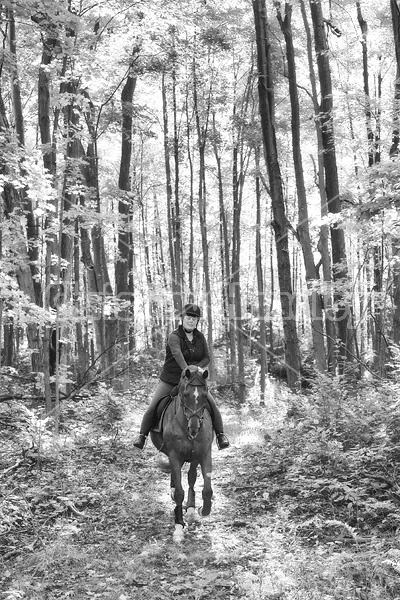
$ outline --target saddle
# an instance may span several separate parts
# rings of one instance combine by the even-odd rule
[[[177,393],[178,386],[176,386],[169,395],[167,395],[161,398],[158,403],[154,413],[154,424],[150,431],[152,431],[162,435],[163,426],[162,428],[163,419],[165,412],[167,408],[173,400]]]

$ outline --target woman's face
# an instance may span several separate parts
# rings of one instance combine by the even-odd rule
[[[192,331],[196,328],[198,320],[198,317],[191,315],[184,315],[183,320],[183,325],[184,329],[188,331]]]

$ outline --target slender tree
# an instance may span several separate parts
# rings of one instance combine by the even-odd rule
[[[318,68],[320,91],[319,123],[323,150],[323,159],[327,205],[329,212],[338,218],[341,211],[341,204],[336,156],[335,139],[333,120],[333,94],[329,54],[325,25],[321,4],[321,0],[310,0],[310,8],[313,26],[315,50]],[[346,294],[345,287],[348,281],[348,272],[344,231],[337,220],[330,226],[330,232],[333,266],[333,279],[335,283],[334,295],[336,308],[336,316],[337,337],[339,344],[339,354],[341,358],[340,369],[344,367],[343,360],[352,360],[353,336],[350,301]]]
[[[130,348],[129,339],[130,321],[132,317],[133,297],[133,290],[130,285],[129,270],[132,259],[132,235],[130,231],[131,205],[130,195],[126,193],[118,201],[119,222],[118,233],[118,252],[115,270],[115,290],[117,297],[121,302],[121,308],[118,315],[118,335],[122,354],[125,364],[123,384],[125,390],[129,385],[129,371],[127,367]],[[133,100],[137,79],[135,72],[135,63],[140,49],[135,47],[132,53],[131,62],[127,76],[121,94],[121,110],[122,114],[121,131],[122,136],[121,143],[121,156],[118,186],[122,193],[131,191],[131,173],[133,122]]]
[[[297,192],[299,220],[297,230],[303,254],[310,312],[314,359],[317,370],[323,373],[326,369],[326,363],[321,296],[317,279],[317,273],[314,261],[310,232],[306,191],[301,153],[300,115],[294,45],[292,26],[292,6],[289,2],[285,3],[284,15],[282,15],[280,2],[275,2],[278,20],[285,38],[290,100],[291,106],[291,124],[293,148],[293,158]]]
[[[334,373],[336,369],[336,355],[335,351],[336,343],[336,336],[335,317],[333,307],[332,282],[332,262],[330,246],[330,235],[329,226],[326,222],[328,218],[328,210],[325,183],[325,178],[323,156],[324,152],[323,148],[321,128],[319,126],[319,114],[320,108],[318,98],[316,76],[314,66],[314,57],[312,47],[312,36],[304,2],[300,0],[300,5],[303,23],[307,41],[306,45],[310,79],[311,95],[314,110],[316,127],[317,147],[317,165],[315,165],[315,179],[320,195],[322,223],[320,227],[320,233],[317,248],[320,253],[321,257],[320,263],[316,266],[318,278],[323,281],[321,293],[325,319],[326,349],[327,347],[327,367],[329,372]],[[322,277],[319,277],[319,269],[322,265]]]
[[[244,93],[242,98],[237,98],[235,92],[232,120],[234,124],[233,130],[232,167],[232,187],[233,207],[231,252],[232,258],[230,282],[235,310],[235,327],[237,347],[237,380],[239,398],[242,403],[245,399],[244,346],[245,339],[243,330],[242,309],[241,272],[241,222],[243,199],[243,190],[248,162],[250,157],[251,145],[245,146],[243,122],[245,122],[251,88],[253,81],[252,73],[250,73]]]
[[[390,155],[393,160],[398,159],[399,151],[400,105],[400,10],[399,3],[395,0],[391,0],[390,3],[394,40],[396,61],[396,77],[394,91],[393,127],[392,138],[392,144],[390,150]],[[392,329],[393,340],[396,344],[400,344],[400,239],[395,237],[392,241],[393,267],[393,284],[392,289],[393,307],[393,318]]]
[[[174,212],[173,210],[174,219],[172,224],[173,228],[174,252],[175,259],[176,281],[178,300],[181,301],[183,290],[182,265],[183,261],[181,211],[180,202],[180,135],[178,122],[177,89],[177,55],[175,45],[175,33],[172,29],[172,71],[171,75],[172,85],[173,132],[173,145],[174,167]]]
[[[176,225],[177,221],[176,217],[173,190],[173,184],[171,164],[171,154],[169,128],[169,119],[167,93],[166,75],[163,71],[162,78],[162,88],[163,120],[164,153],[166,180],[166,190],[168,223],[168,231],[170,264],[173,301],[175,315],[179,315],[182,308],[182,300],[180,286],[180,281],[178,278],[180,271],[179,266],[177,269],[177,263],[180,263],[181,257],[176,255],[177,246],[175,242],[176,240]]]
[[[222,169],[222,160],[220,148],[220,136],[217,128],[216,115],[214,111],[213,116],[213,132],[212,137],[214,154],[217,166],[218,192],[219,219],[220,227],[220,243],[222,282],[222,287],[221,291],[224,304],[224,309],[225,331],[229,341],[229,350],[227,354],[226,374],[229,379],[237,381],[237,357],[235,327],[235,314],[234,299],[231,293],[231,275],[230,252],[227,211],[225,204],[224,185]]]
[[[290,388],[295,389],[298,385],[300,374],[300,357],[296,323],[296,299],[293,293],[289,253],[288,230],[287,221],[275,132],[274,113],[274,86],[272,74],[272,62],[266,11],[265,0],[253,0],[253,6],[257,45],[258,85],[261,125],[263,136],[264,150],[269,178],[273,216],[273,224],[277,257],[281,304],[285,345],[285,359],[287,371],[287,380]]]
[[[202,112],[199,97],[199,85],[197,69],[196,58],[193,57],[192,65],[193,83],[193,106],[195,118],[198,152],[198,201],[199,221],[201,236],[201,243],[203,258],[203,269],[205,289],[208,328],[207,333],[208,343],[210,350],[210,367],[211,377],[214,377],[213,342],[212,296],[207,228],[207,197],[206,174],[206,147],[208,140],[208,130],[210,115],[210,109],[212,90],[212,82],[205,94],[205,106]]]
[[[261,231],[262,227],[261,218],[261,193],[260,170],[260,146],[255,146],[255,156],[256,176],[255,180],[256,194],[256,264],[257,280],[258,304],[260,331],[260,402],[264,402],[265,397],[267,366],[267,343],[265,297],[265,286],[262,259],[262,246]]]

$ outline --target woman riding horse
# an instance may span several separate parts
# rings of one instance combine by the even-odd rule
[[[210,361],[209,350],[205,336],[196,328],[201,316],[201,312],[199,306],[195,304],[186,304],[182,314],[182,324],[169,335],[166,350],[166,356],[159,382],[155,390],[149,406],[143,416],[139,435],[132,444],[139,449],[143,449],[148,435],[154,424],[157,406],[162,397],[168,396],[179,382],[183,371],[190,365],[195,365],[201,368],[206,367]],[[208,391],[208,401],[210,409],[210,414],[216,435],[218,448],[223,449],[229,447],[230,443],[223,431],[223,424],[221,414],[212,395]]]

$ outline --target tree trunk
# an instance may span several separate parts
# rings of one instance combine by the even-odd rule
[[[321,255],[323,287],[321,294],[322,303],[325,315],[325,328],[327,353],[326,358],[328,371],[335,374],[336,366],[335,348],[336,346],[336,336],[335,317],[333,307],[332,272],[331,266],[330,237],[329,226],[323,223],[320,228],[320,233],[317,248]],[[312,48],[312,40],[311,33],[303,0],[300,0],[300,5],[307,42],[307,52],[312,93],[312,98],[315,116],[318,156],[318,166],[315,170],[315,179],[318,186],[321,202],[321,215],[322,221],[326,221],[328,216],[327,200],[325,186],[325,178],[323,158],[324,154],[321,129],[317,122],[319,115],[319,106]],[[318,268],[316,267],[318,277],[319,277]]]
[[[396,239],[392,245],[392,254],[394,258],[393,273],[393,293],[392,291],[393,311],[392,334],[394,343],[400,346],[400,240]]]
[[[9,21],[9,43],[10,51],[14,58],[12,74],[11,75],[11,88],[12,94],[15,129],[20,147],[25,149],[25,142],[24,123],[17,57],[16,36],[14,13],[12,9],[8,9],[7,13]],[[25,187],[21,191],[22,202],[27,222],[28,253],[35,291],[36,305],[42,306],[42,292],[38,269],[39,259],[38,222],[34,215],[32,203]],[[21,172],[26,175],[23,162],[20,163]]]
[[[4,366],[14,366],[15,362],[15,336],[13,320],[11,316],[5,324],[3,329],[4,335],[4,355],[2,352],[2,357],[1,364],[4,364]]]
[[[300,374],[300,359],[299,346],[296,327],[296,299],[292,291],[287,222],[284,200],[280,167],[278,159],[274,120],[274,107],[272,70],[269,37],[266,14],[265,0],[253,0],[253,6],[255,22],[258,62],[258,81],[259,105],[264,148],[269,178],[273,216],[273,224],[278,266],[278,273],[285,344],[285,356],[288,386],[295,390],[298,386]]]
[[[64,176],[60,215],[60,237],[59,266],[57,270],[60,284],[57,307],[63,316],[63,307],[69,307],[72,301],[76,302],[76,291],[79,286],[79,267],[77,270],[77,260],[79,266],[79,247],[75,238],[78,226],[74,208],[78,205],[82,204],[81,193],[75,191],[86,183],[84,166],[85,152],[80,137],[82,128],[81,121],[81,110],[77,100],[79,81],[71,79],[61,85],[60,95],[68,99],[63,108],[64,124],[63,130],[65,139],[65,159]],[[63,344],[58,343],[57,339],[55,351],[61,355],[56,364],[56,379],[60,364],[65,374],[72,362],[76,363],[75,354],[72,350],[73,331],[70,320],[62,317],[60,323],[56,323],[56,336],[62,338]],[[85,365],[85,361],[77,367],[82,374]],[[66,384],[65,393],[70,392],[70,384]],[[82,340],[81,332],[75,327],[75,331]],[[56,391],[60,386],[56,380]],[[73,278],[78,274],[78,282]],[[78,356],[83,354],[80,349]]]
[[[334,215],[340,215],[341,209],[341,204],[336,159],[335,140],[333,122],[333,97],[328,45],[326,36],[324,19],[320,0],[310,0],[310,7],[313,25],[315,48],[319,77],[321,96],[321,101],[319,111],[319,124],[321,131],[326,194],[328,211]],[[339,354],[341,358],[339,368],[344,370],[344,362],[352,360],[353,333],[351,329],[351,310],[343,287],[348,280],[347,264],[344,232],[337,222],[331,225],[330,232],[333,266],[333,279],[336,284],[334,294],[336,306],[336,319],[337,335],[339,343]]]
[[[367,133],[368,147],[368,162],[369,166],[373,165],[377,162],[379,162],[379,153],[377,144],[375,142],[372,124],[371,102],[369,88],[368,63],[367,34],[368,28],[367,23],[364,19],[362,14],[360,1],[356,0],[357,13],[357,17],[361,32],[362,55],[363,71],[363,78],[364,100],[365,106],[364,110]]]
[[[50,66],[54,56],[53,52],[55,41],[45,29],[43,33],[43,42],[42,55],[38,78],[38,123],[43,161],[43,165],[48,174],[55,178],[56,172],[56,149],[51,128],[50,116],[51,112],[50,92],[51,86],[51,75]],[[46,241],[45,276],[44,308],[47,310],[54,309],[54,303],[56,292],[54,284],[57,275],[53,260],[56,255],[57,239],[52,230],[53,220],[53,213],[49,211],[45,221]],[[43,348],[43,361],[44,383],[46,403],[46,410],[49,414],[53,408],[52,404],[50,380],[50,343],[52,327],[52,323],[47,323],[42,340]],[[54,201],[54,215],[57,215],[57,202]]]
[[[11,221],[10,230],[13,235],[13,243],[12,251],[15,257],[15,274],[20,288],[27,296],[30,302],[36,304],[36,297],[34,284],[31,270],[29,264],[29,258],[25,238],[25,233],[22,229],[22,220],[23,204],[19,190],[14,187],[12,180],[18,177],[19,173],[12,174],[8,165],[3,158],[0,161],[0,175],[4,176],[3,190],[1,195],[4,201],[4,216]],[[37,323],[31,322],[27,324],[27,335],[29,348],[31,352],[31,361],[32,371],[37,372],[40,366],[40,359],[39,355],[40,345],[40,341],[38,333]],[[0,92],[0,130],[11,146],[13,142],[3,100]]]
[[[56,158],[55,147],[52,141],[52,137],[50,119],[50,97],[51,77],[49,67],[53,59],[53,49],[52,40],[45,36],[43,43],[43,47],[41,64],[39,68],[38,91],[38,120],[40,136],[42,147],[43,158],[44,166],[48,173],[55,174],[56,168]]]
[[[77,361],[75,361],[75,377],[78,384],[84,383],[85,374],[87,373],[89,365],[89,349],[84,334],[82,319],[78,319],[75,326],[76,346],[76,351]],[[79,224],[77,220],[75,223],[74,252],[74,275],[73,304],[77,315],[84,315],[84,297],[81,283],[82,279],[81,274],[81,261],[79,241]]]
[[[122,389],[127,390],[129,386],[130,323],[133,315],[133,289],[130,285],[129,269],[132,259],[132,244],[130,228],[131,201],[127,193],[118,202],[119,221],[118,234],[118,252],[115,269],[115,292],[118,300],[122,302],[122,307],[118,312],[118,336],[122,357],[123,377],[121,381]],[[132,129],[133,125],[133,100],[137,79],[133,72],[133,63],[121,93],[122,122],[121,127],[122,136],[121,143],[121,157],[118,187],[121,191],[131,192]],[[135,50],[133,56],[137,55]]]
[[[199,178],[198,197],[199,219],[201,235],[203,258],[203,269],[205,289],[207,314],[207,335],[210,354],[210,375],[212,379],[215,374],[214,355],[213,342],[211,282],[207,233],[206,206],[206,176],[205,153],[207,138],[207,128],[210,106],[207,107],[207,112],[204,123],[201,122],[200,111],[198,100],[197,77],[195,60],[193,60],[193,98],[196,126],[199,157]]]
[[[234,292],[235,314],[235,324],[237,351],[237,382],[240,402],[245,402],[245,370],[244,363],[245,337],[243,329],[241,279],[241,218],[244,183],[252,149],[252,145],[246,145],[245,151],[245,134],[243,125],[246,121],[249,105],[249,99],[253,84],[253,63],[242,96],[237,95],[237,81],[234,82],[234,101],[232,118],[233,126],[232,186],[233,208],[232,239],[231,251],[232,251],[231,281]]]
[[[260,147],[255,147],[256,176],[256,262],[258,301],[260,336],[259,350],[260,354],[260,403],[264,403],[265,397],[266,378],[267,368],[267,341],[266,328],[265,299],[264,280],[262,260],[261,229],[261,190],[259,172],[260,174]]]
[[[189,276],[188,280],[189,300],[190,302],[194,302],[194,294],[193,296],[194,288],[194,171],[191,144],[191,132],[189,112],[189,103],[188,90],[186,90],[185,104],[187,128],[187,156],[189,168],[189,245],[189,251],[188,260],[189,266],[188,270]]]
[[[0,296],[0,369],[4,363],[5,357],[5,353],[3,349],[2,341],[3,323],[4,299]],[[3,257],[3,248],[2,227],[4,214],[3,213],[3,204],[1,194],[0,197],[0,261]],[[5,324],[4,326],[4,340],[5,338]]]
[[[34,218],[33,206],[25,187],[19,191],[18,196],[20,199],[20,209],[24,212],[27,222],[27,229],[26,233],[28,242],[27,251],[28,262],[31,273],[34,292],[34,298],[32,298],[37,305],[42,306],[42,293],[38,270],[39,258],[38,227],[37,219]],[[10,53],[14,56],[13,68],[10,85],[12,94],[15,129],[18,138],[18,142],[21,148],[25,148],[25,141],[24,124],[17,58],[16,35],[14,13],[12,9],[8,9],[7,14],[9,22],[9,41]],[[36,324],[28,324],[29,331],[28,338],[32,339],[34,344],[35,352],[32,356],[32,367],[34,371],[39,369],[41,360],[38,351],[41,345],[40,343],[39,332],[35,333]],[[26,176],[23,161],[20,164],[21,173]]]
[[[245,339],[243,333],[241,296],[240,265],[240,256],[241,240],[240,233],[241,210],[242,206],[240,188],[240,177],[238,163],[238,146],[236,141],[234,141],[232,166],[233,212],[232,235],[232,245],[231,249],[232,257],[231,274],[230,279],[234,305],[237,358],[237,376],[236,383],[238,387],[239,402],[244,402],[245,398],[244,363],[244,349]]]
[[[397,0],[390,0],[395,50],[396,60],[397,65],[396,74],[395,89],[394,100],[393,121],[392,144],[390,151],[390,156],[397,156],[399,152],[399,146],[400,136],[399,132],[400,126],[400,8]]]
[[[177,321],[182,309],[182,301],[178,276],[177,264],[181,257],[176,257],[175,233],[176,221],[175,208],[173,202],[172,179],[170,153],[169,126],[167,96],[167,89],[163,72],[162,81],[163,120],[164,146],[164,154],[166,177],[167,210],[168,218],[168,228],[169,248],[171,275],[171,280],[173,299],[173,303],[175,314],[175,320]]]
[[[94,318],[97,337],[97,351],[103,374],[108,376],[109,381],[115,378],[117,331],[117,316],[113,304],[109,305],[109,301],[113,295],[113,291],[107,265],[107,260],[104,243],[104,238],[101,225],[97,224],[91,228],[91,242],[93,253],[93,261],[89,255],[87,246],[85,250],[85,256],[84,260],[89,267],[88,280],[94,287],[88,291],[97,297],[97,306]],[[90,111],[85,118],[89,128],[90,140],[86,154],[88,167],[85,171],[86,183],[99,214],[101,210],[99,185],[96,131],[94,124],[94,109],[89,98]]]
[[[320,290],[318,289],[317,273],[313,256],[313,250],[310,237],[307,199],[301,155],[300,116],[295,58],[291,20],[292,14],[292,6],[286,1],[285,6],[285,14],[283,19],[280,10],[280,2],[275,2],[278,20],[285,38],[291,108],[291,124],[293,147],[293,156],[298,202],[298,223],[297,230],[303,254],[307,287],[313,345],[313,356],[316,369],[321,372],[326,371],[326,360],[324,339],[322,305]]]
[[[178,123],[176,89],[176,65],[174,60],[172,67],[172,97],[173,119],[173,144],[174,166],[174,218],[173,222],[174,250],[175,262],[176,284],[179,301],[182,301],[183,288],[182,273],[182,242],[180,204],[180,178],[179,167],[180,145]]]
[[[373,255],[374,269],[374,294],[376,297],[374,304],[374,311],[371,324],[373,333],[372,342],[374,353],[374,369],[381,377],[386,375],[386,355],[387,349],[386,345],[384,308],[381,300],[382,290],[384,252],[380,246],[375,246],[372,251]],[[369,67],[367,43],[367,34],[368,28],[367,23],[364,19],[362,14],[360,2],[356,1],[357,16],[361,31],[362,37],[363,78],[364,94],[364,110],[367,135],[368,153],[368,165],[371,167],[380,162],[379,125],[379,119],[377,115],[374,115],[377,128],[373,132],[372,119],[371,102],[369,80]]]
[[[84,150],[79,137],[81,129],[79,108],[76,103],[78,81],[71,80],[61,85],[60,94],[69,99],[63,110],[64,116],[64,133],[66,145],[63,188],[62,192],[63,212],[61,243],[61,256],[63,263],[62,274],[62,293],[59,302],[69,304],[72,296],[73,274],[73,260],[75,225],[75,217],[69,217],[70,212],[77,204],[78,200],[77,195],[74,191],[81,182],[79,164],[84,156]]]
[[[399,151],[400,93],[400,8],[397,0],[390,0],[394,39],[397,68],[396,75],[394,101],[394,111],[393,124],[392,145],[390,151],[390,156],[394,157],[398,157]],[[397,238],[392,241],[392,251],[394,259],[393,272],[393,284],[392,288],[393,300],[393,320],[392,324],[393,334],[393,339],[396,344],[400,344],[400,249],[400,239]]]
[[[219,209],[220,230],[221,258],[222,282],[222,295],[224,302],[224,314],[226,325],[225,330],[228,336],[229,342],[229,354],[227,354],[226,369],[227,378],[232,381],[237,381],[237,359],[235,329],[235,313],[230,283],[231,277],[231,273],[229,257],[230,253],[229,248],[228,229],[226,212],[224,198],[224,190],[221,163],[221,158],[218,146],[218,137],[215,120],[215,115],[213,115],[213,147],[217,165]]]

